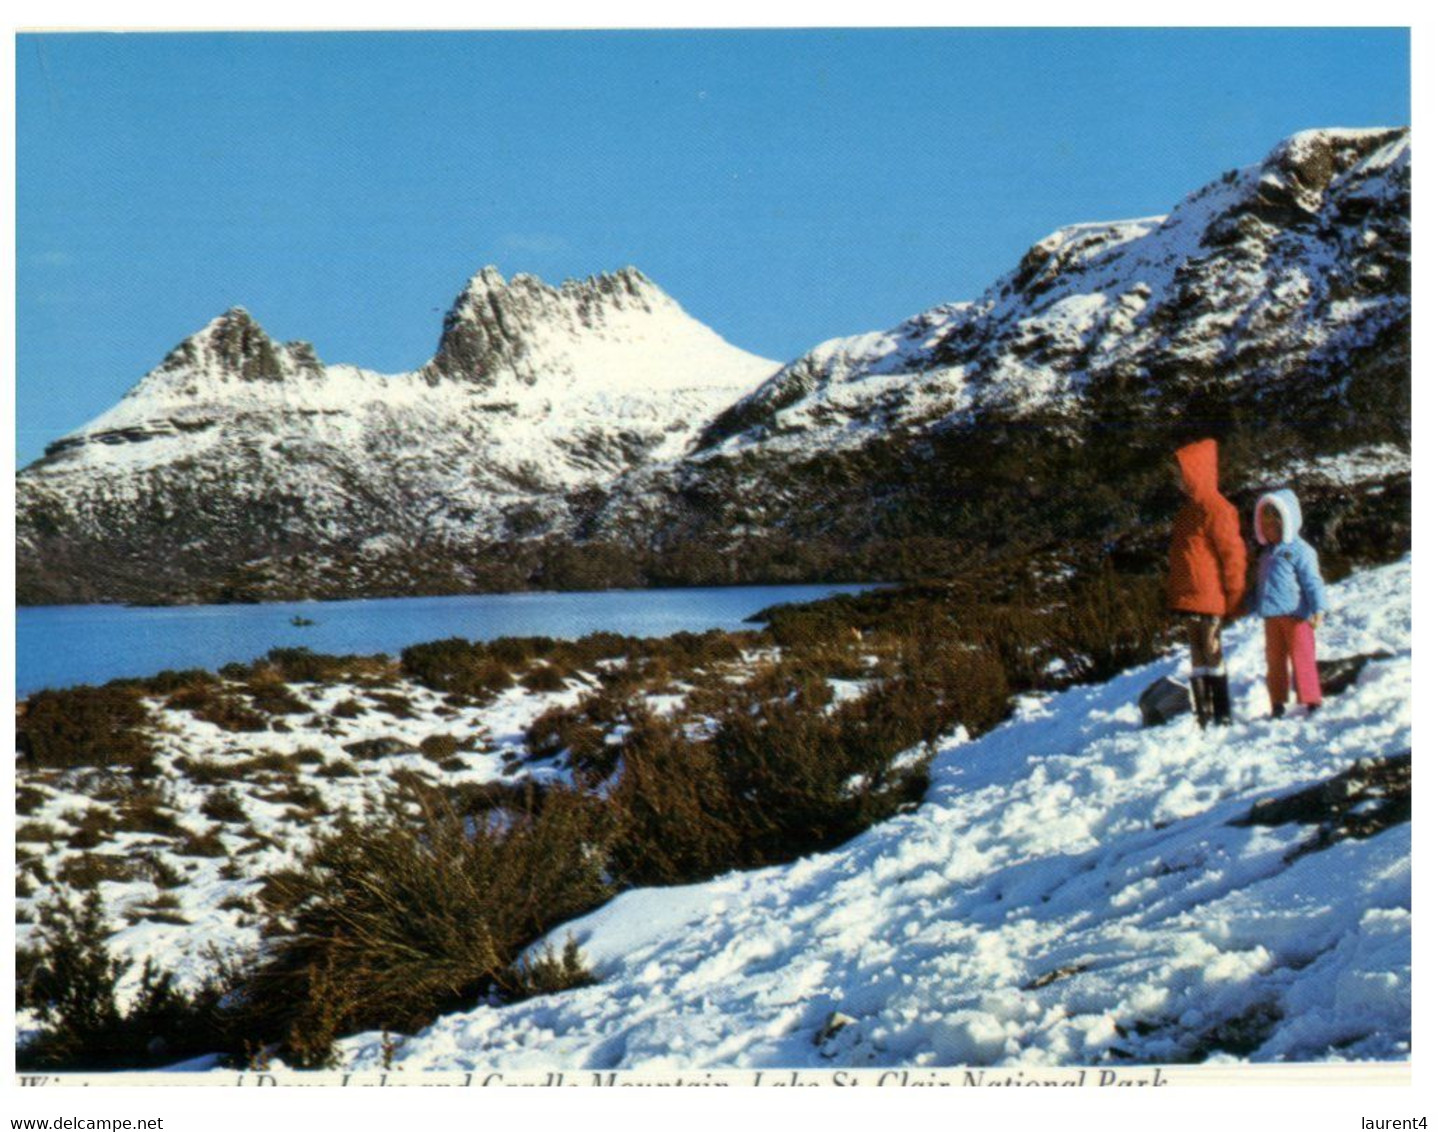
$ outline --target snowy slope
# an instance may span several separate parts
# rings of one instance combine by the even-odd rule
[[[634,891],[553,933],[556,943],[573,934],[602,982],[595,986],[508,1006],[450,1015],[402,1044],[395,1063],[410,1068],[618,1068],[1043,1064],[1173,1060],[1245,1052],[1255,1060],[1406,1058],[1411,1034],[1410,825],[1287,859],[1313,826],[1230,826],[1257,802],[1330,777],[1361,759],[1398,754],[1410,748],[1410,565],[1406,559],[1333,586],[1335,613],[1320,635],[1321,656],[1390,650],[1396,657],[1368,665],[1354,688],[1330,700],[1316,718],[1267,719],[1260,624],[1250,619],[1229,633],[1237,725],[1203,734],[1188,716],[1156,729],[1140,729],[1136,696],[1154,678],[1183,671],[1175,655],[1103,684],[1024,701],[1012,720],[976,741],[955,737],[938,755],[926,804],[827,854],[685,888]],[[349,1064],[373,1068],[381,1062],[380,1035],[361,1035],[343,1045]],[[834,1010],[854,1020],[821,1045],[814,1039]]]

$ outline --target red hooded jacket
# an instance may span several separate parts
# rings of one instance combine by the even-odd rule
[[[1171,539],[1168,596],[1169,606],[1176,611],[1235,617],[1241,612],[1246,580],[1247,556],[1236,509],[1218,491],[1218,449],[1216,440],[1204,439],[1181,448],[1175,453],[1187,497],[1175,521]]]

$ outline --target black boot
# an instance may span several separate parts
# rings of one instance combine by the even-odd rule
[[[1200,729],[1206,729],[1213,716],[1213,708],[1208,685],[1209,677],[1203,675],[1191,676],[1190,687],[1194,710]]]
[[[1230,694],[1228,678],[1226,674],[1212,675],[1206,678],[1209,683],[1210,691],[1209,695],[1212,708],[1212,717],[1214,722],[1221,725],[1227,725],[1232,723]]]

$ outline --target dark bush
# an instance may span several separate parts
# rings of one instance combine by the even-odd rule
[[[51,796],[45,792],[34,787],[16,782],[15,790],[15,805],[16,813],[21,816],[29,816],[42,806]]]
[[[175,691],[165,703],[168,709],[189,711],[196,719],[211,723],[225,731],[254,733],[268,730],[269,723],[266,717],[249,706],[236,694],[218,685],[194,685]]]
[[[552,945],[547,943],[540,953],[527,956],[515,963],[509,983],[508,997],[511,1001],[551,994],[594,984],[596,980],[584,961],[577,942],[572,936],[567,938],[562,951],[556,953]]]
[[[436,762],[440,762],[456,754],[460,748],[460,743],[454,736],[442,733],[428,736],[420,742],[419,749],[427,757]]]
[[[202,814],[215,821],[230,823],[247,821],[248,817],[239,797],[233,790],[227,788],[212,792],[206,798],[201,807]]]
[[[593,717],[603,718],[603,701],[595,697],[586,697],[577,707],[551,707],[535,718],[525,730],[525,744],[531,758],[540,759],[555,758],[567,752],[570,765],[591,784],[597,784],[611,774],[619,752],[608,749],[605,740],[606,730]],[[604,720],[612,725],[616,720]]]
[[[410,719],[414,718],[412,701],[407,697],[399,694],[391,693],[370,692],[369,697],[381,710],[398,719]]]
[[[124,882],[147,879],[148,867],[143,860],[133,857],[123,857],[111,854],[85,852],[66,858],[57,870],[58,880],[72,888],[83,891],[93,890],[102,882]]]
[[[392,662],[386,656],[338,655],[319,654],[302,647],[273,649],[264,657],[263,664],[270,666],[284,681],[309,683],[332,682],[349,678],[364,673],[375,673],[382,670]]]
[[[521,679],[521,685],[528,691],[538,693],[563,691],[567,686],[566,678],[558,669],[546,663],[541,663],[527,671]]]
[[[59,769],[74,767],[136,764],[152,759],[153,746],[148,730],[151,723],[150,714],[132,686],[79,687],[34,693],[25,701],[17,721],[17,751],[30,766]]]
[[[483,698],[509,687],[513,682],[510,665],[493,657],[484,644],[455,638],[413,646],[401,652],[401,670],[407,676],[436,691]]]
[[[222,1008],[235,974],[220,964],[207,984],[193,995],[177,991],[171,976],[147,962],[135,1000],[123,1010],[116,1000],[116,986],[131,964],[110,956],[99,896],[91,892],[78,908],[61,900],[40,908],[39,945],[25,956],[17,1004],[34,1011],[41,1024],[40,1034],[17,1049],[17,1068],[116,1069],[153,1066],[226,1049],[233,1041],[226,1012]]]
[[[116,819],[108,810],[97,807],[90,807],[81,815],[66,814],[66,817],[76,829],[68,839],[69,847],[77,849],[91,849],[110,839],[116,828]]]
[[[735,807],[711,743],[689,741],[674,723],[639,712],[622,745],[624,771],[611,797],[619,816],[619,832],[612,850],[611,867],[624,886],[684,883],[711,876],[740,865],[755,863],[743,840],[747,829],[734,823]],[[763,804],[757,799],[749,799],[750,806]]]
[[[269,679],[256,676],[246,683],[245,688],[256,711],[269,715],[291,715],[308,713],[310,709],[309,705],[295,695],[286,683],[279,679]]]
[[[174,850],[177,855],[212,858],[229,856],[229,851],[218,831],[213,829],[201,834],[189,832]]]
[[[555,924],[597,905],[609,894],[602,875],[605,822],[600,804],[571,791],[550,791],[536,814],[514,815],[503,825],[475,825],[432,794],[417,796],[418,820],[397,813],[362,824],[347,824],[320,841],[301,869],[270,878],[261,894],[271,909],[269,956],[249,980],[245,994],[249,1032],[284,1041],[286,1056],[306,1065],[324,1064],[334,1037],[362,1028],[410,1030],[512,979],[511,966],[523,947]]]
[[[276,752],[268,752],[248,758],[228,760],[208,759],[192,759],[184,755],[174,761],[174,768],[198,785],[214,785],[238,781],[252,781],[263,777],[290,780],[296,776],[300,763],[297,757]]]
[[[164,670],[154,676],[134,682],[150,695],[169,695],[184,688],[218,684],[218,678],[211,672],[201,669],[188,669],[184,670]]]

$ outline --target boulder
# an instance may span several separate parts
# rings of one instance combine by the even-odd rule
[[[1392,658],[1393,653],[1385,651],[1375,652],[1335,659],[1319,660],[1317,664],[1322,692],[1326,696],[1333,696],[1346,690],[1354,684],[1359,674],[1369,661]]]
[[[345,745],[342,749],[350,754],[363,759],[372,759],[404,754],[421,753],[416,746],[393,737],[385,736],[377,738],[359,741]]]
[[[1178,716],[1192,711],[1192,702],[1188,685],[1171,677],[1165,676],[1147,687],[1138,700],[1145,728],[1160,725]]]

